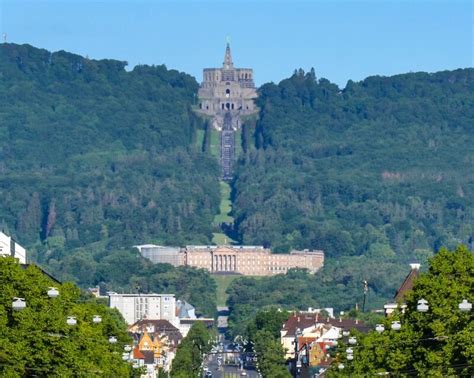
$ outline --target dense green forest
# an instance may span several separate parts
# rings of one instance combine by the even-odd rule
[[[232,315],[237,326],[260,306],[274,304],[286,307],[329,306],[345,309],[362,303],[363,279],[369,282],[370,308],[376,307],[392,296],[408,270],[408,262],[419,261],[424,265],[428,258],[443,245],[451,248],[460,243],[473,247],[474,222],[474,69],[460,69],[432,74],[412,73],[388,77],[370,77],[359,83],[349,82],[343,91],[325,79],[317,79],[313,70],[307,73],[300,70],[278,84],[264,84],[259,91],[260,118],[256,125],[245,125],[243,139],[247,147],[238,164],[233,193],[233,205],[236,231],[242,243],[267,245],[280,252],[304,248],[323,249],[326,255],[325,268],[314,277],[298,273],[258,280],[245,278],[234,281],[229,290],[231,307],[236,310]]]
[[[474,146],[471,141],[474,134],[474,68],[433,74],[417,73],[386,77],[371,77],[359,83],[349,82],[344,90],[324,79],[317,80],[313,71],[306,74],[301,70],[279,84],[266,84],[260,88],[258,101],[261,111],[254,135],[257,148],[250,149],[240,162],[235,182],[234,207],[237,227],[242,242],[269,245],[283,252],[295,248],[322,248],[328,257],[369,254],[388,258],[402,255],[410,259],[416,250],[438,250],[440,246],[473,242]]]
[[[147,285],[135,283],[143,281],[156,282],[161,270],[174,277],[167,287],[187,296],[198,283],[187,288],[174,282],[182,281],[189,284],[194,278],[186,279],[187,271],[151,267],[128,250],[132,245],[147,242],[180,245],[190,242],[207,244],[212,237],[212,220],[219,207],[218,167],[216,160],[194,147],[193,139],[202,122],[190,111],[199,84],[190,76],[162,66],[138,66],[128,73],[125,69],[126,63],[112,60],[97,61],[61,51],[53,53],[26,45],[0,44],[0,228],[13,235],[30,250],[30,258],[45,266],[61,279],[73,279],[84,287],[102,283],[106,289],[136,290],[135,285],[144,289]],[[205,301],[191,297],[206,313],[213,314],[212,298],[215,293],[212,285],[206,289],[210,295]],[[148,285],[152,290],[167,289],[161,282]],[[209,276],[200,271],[199,276],[206,275],[201,281],[208,282]]]
[[[369,280],[369,306],[378,306],[391,295],[407,271],[407,263],[416,260],[423,262],[442,246],[452,247],[461,242],[472,248],[474,232],[474,127],[474,69],[429,73],[412,73],[388,77],[370,77],[341,89],[325,79],[317,79],[314,69],[307,73],[300,70],[278,84],[268,83],[259,88],[259,120],[245,122],[242,133],[242,150],[232,185],[232,214],[236,222],[229,235],[240,243],[266,245],[278,252],[306,248],[323,249],[327,255],[324,269],[314,277],[299,271],[282,276],[257,280],[249,278],[237,279],[230,288],[230,307],[275,304],[290,307],[332,305],[341,310],[361,303],[362,280]],[[29,249],[29,256],[61,279],[72,279],[83,287],[96,285],[115,290],[173,290],[210,315],[215,303],[215,283],[206,271],[150,265],[129,248],[136,244],[153,243],[176,245],[209,243],[212,238],[214,216],[219,213],[219,168],[210,148],[209,127],[191,111],[199,85],[193,77],[162,66],[138,66],[127,72],[125,61],[95,60],[64,52],[53,53],[26,45],[0,44],[0,228],[13,236]],[[293,294],[297,286],[303,300]],[[243,307],[235,315],[246,313]]]

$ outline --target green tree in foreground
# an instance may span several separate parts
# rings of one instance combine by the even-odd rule
[[[282,347],[280,340],[280,331],[283,323],[287,320],[289,315],[287,311],[282,311],[276,308],[263,309],[258,311],[255,316],[248,324],[247,329],[247,333],[250,341],[253,342],[257,358],[258,368],[263,377],[280,378],[291,377],[285,365],[285,352]]]
[[[291,376],[285,365],[284,351],[279,338],[275,338],[271,332],[267,330],[257,331],[255,335],[255,341],[254,346],[257,357],[258,369],[261,374],[264,378],[286,378]]]
[[[210,351],[211,347],[211,341],[213,337],[213,333],[202,322],[196,322],[191,328],[189,332],[178,347],[177,352],[172,364],[171,377],[176,378],[182,378],[199,377],[201,374],[202,366],[204,355]]]
[[[129,365],[122,360],[121,351],[124,343],[130,342],[125,325],[117,314],[103,305],[95,303],[80,302],[81,296],[80,290],[74,285],[67,283],[59,285],[46,276],[37,268],[33,266],[23,269],[13,258],[5,257],[0,259],[0,376],[14,377],[29,376],[131,376],[132,371]],[[26,308],[20,311],[12,310],[12,302],[14,297],[26,298]],[[47,292],[50,286],[56,286],[59,291],[59,297],[49,299]],[[69,326],[66,322],[67,316],[75,316],[78,323],[74,326]],[[103,321],[95,325],[92,321],[94,315],[100,315]],[[108,338],[113,335],[117,337],[118,343],[114,345],[109,343]]]
[[[473,338],[474,332],[473,313],[460,311],[458,305],[464,298],[472,303],[474,299],[474,254],[462,245],[453,252],[443,249],[434,257],[430,259],[429,271],[417,278],[412,292],[408,293],[406,297],[407,308],[404,314],[397,314],[385,320],[385,331],[379,334],[374,331],[365,336],[359,335],[359,344],[354,347],[354,361],[343,361],[345,367],[343,371],[334,374],[366,374],[387,372],[402,375],[413,375],[438,377],[445,376],[472,376],[474,372],[474,345]],[[428,311],[423,312],[416,311],[419,299],[425,299],[428,303]],[[402,328],[398,331],[389,330],[393,320],[399,320]],[[341,359],[336,361],[337,366]]]

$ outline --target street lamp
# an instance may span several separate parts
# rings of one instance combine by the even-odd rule
[[[348,343],[352,345],[358,344],[357,343],[357,341],[355,337],[351,337],[348,339]]]
[[[392,321],[391,328],[391,329],[395,331],[399,331],[401,328],[401,326],[400,321]]]
[[[122,356],[122,360],[126,361],[129,360],[129,353],[123,353]]]
[[[349,348],[346,349],[346,353],[349,354],[353,354],[353,349],[349,347]]]
[[[130,352],[132,349],[133,348],[129,345],[127,345],[124,347],[124,351],[126,352]]]
[[[92,320],[94,324],[98,324],[101,323],[102,319],[101,316],[98,315],[94,315]]]
[[[429,308],[428,303],[429,302],[424,299],[419,299],[417,305],[417,311],[420,312],[427,312]]]
[[[55,298],[59,296],[59,292],[58,289],[54,287],[50,287],[48,291],[47,292],[48,297],[53,298]]]
[[[350,332],[346,330],[342,332],[342,334],[345,338],[346,337],[350,335]]]
[[[345,366],[343,365],[345,364],[341,363],[338,365],[338,369],[341,370],[343,370]]]
[[[353,358],[353,354],[348,354],[346,358],[348,359],[346,360],[352,361],[354,357]]]
[[[77,323],[76,317],[72,316],[68,316],[66,322],[69,326],[75,326]]]
[[[385,330],[385,328],[383,324],[377,324],[375,328],[376,332],[381,333]]]
[[[110,336],[109,339],[109,343],[114,344],[117,342],[117,338],[114,336]]]
[[[459,303],[458,307],[460,311],[465,312],[470,312],[472,308],[472,303],[465,299],[463,299],[461,303]]]
[[[24,298],[13,297],[14,301],[13,299],[12,306],[13,310],[18,311],[22,310],[26,308],[26,302]]]

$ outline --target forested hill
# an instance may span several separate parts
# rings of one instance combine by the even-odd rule
[[[416,260],[424,262],[426,257],[443,246],[452,247],[459,243],[474,244],[474,68],[432,73],[412,73],[388,77],[370,77],[358,83],[351,82],[342,90],[325,79],[317,79],[314,72],[305,73],[301,70],[278,84],[266,84],[259,89],[260,118],[255,129],[246,126],[244,136],[245,145],[252,146],[240,161],[234,186],[234,208],[237,230],[243,243],[267,244],[280,251],[304,248],[323,249],[328,257],[325,273],[334,286],[360,288],[362,279],[368,279],[374,290],[388,298],[407,270],[406,262]]]
[[[250,149],[239,165],[235,188],[235,208],[239,232],[244,242],[269,244],[281,250],[307,247],[324,249],[328,256],[371,254],[391,256],[395,254],[411,255],[417,249],[437,250],[441,245],[451,245],[461,242],[468,243],[474,235],[474,68],[433,74],[413,73],[389,77],[371,77],[359,83],[349,82],[343,91],[325,79],[316,80],[314,70],[306,75],[301,71],[278,84],[267,84],[260,88],[259,101],[261,116],[255,131],[257,149]]]
[[[0,49],[0,197],[0,219],[21,242],[29,245],[52,238],[69,248],[104,240],[115,246],[127,246],[146,241],[155,241],[177,245],[187,242],[207,242],[211,236],[212,217],[218,209],[219,196],[217,180],[218,170],[214,160],[191,148],[198,121],[190,110],[198,85],[193,77],[162,66],[137,66],[130,73],[125,70],[126,63],[113,60],[92,60],[61,51],[53,53],[27,45],[1,44]]]
[[[195,147],[196,130],[205,126],[191,111],[199,84],[190,76],[162,66],[138,66],[127,73],[125,61],[93,60],[61,51],[53,53],[26,45],[0,44],[0,227],[30,249],[30,256],[63,279],[73,279],[83,287],[100,284],[110,289],[162,291],[172,290],[211,314],[215,300],[215,286],[207,273],[148,264],[127,248],[138,243],[151,242],[174,245],[209,243],[212,237],[212,219],[219,209],[219,170],[215,158]],[[259,90],[260,117],[255,126],[249,120],[242,132],[243,153],[237,165],[232,194],[236,237],[241,243],[264,244],[281,253],[294,248],[314,248],[326,250],[327,263],[313,285],[327,288],[316,297],[327,294],[325,305],[345,306],[352,304],[364,278],[380,298],[388,298],[406,272],[405,261],[423,260],[442,245],[452,248],[461,242],[472,246],[474,235],[474,69],[465,69],[447,72],[402,74],[392,77],[371,77],[359,83],[349,82],[343,90],[324,79],[317,80],[313,70],[306,74],[301,70],[278,84],[264,84]],[[262,294],[277,305],[282,292],[267,296],[268,282],[261,279]],[[295,279],[306,284],[310,281],[296,273],[279,279]],[[240,282],[239,291],[245,293],[245,282]],[[343,299],[337,288],[345,289]],[[286,298],[295,298],[293,289]],[[266,303],[248,304],[253,308]]]
[[[193,77],[162,66],[137,66],[130,73],[125,70],[126,63],[113,60],[92,60],[62,51],[53,53],[26,45],[0,44],[0,228],[13,236],[29,249],[29,256],[61,279],[73,279],[84,287],[100,284],[106,289],[163,291],[172,290],[211,315],[214,311],[215,289],[201,273],[178,270],[167,267],[156,268],[139,259],[130,249],[133,245],[150,242],[177,245],[188,243],[208,243],[212,237],[212,220],[219,207],[218,165],[216,161],[194,147],[193,139],[201,121],[192,114],[191,108],[198,85]],[[166,274],[166,288],[162,283]],[[202,291],[201,284],[208,286]]]

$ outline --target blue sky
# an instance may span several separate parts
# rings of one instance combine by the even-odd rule
[[[192,74],[200,81],[202,68],[222,65],[226,36],[230,36],[235,66],[254,68],[257,84],[272,81],[277,82],[289,76],[295,68],[315,68],[318,77],[325,77],[341,86],[345,85],[348,79],[359,80],[371,75],[390,75],[412,71],[435,71],[473,66],[473,1],[467,1],[289,1],[235,1],[231,0],[211,1],[160,1],[86,1],[0,0],[0,33],[7,33],[8,42],[27,43],[53,51],[64,50],[95,58],[111,58],[128,61],[131,68],[136,64],[162,64]]]

